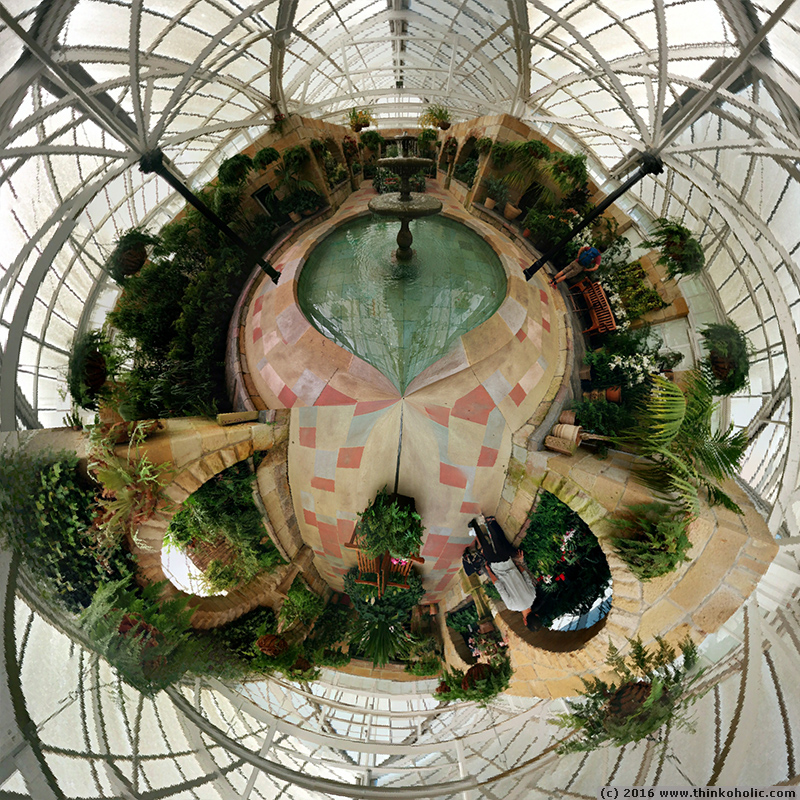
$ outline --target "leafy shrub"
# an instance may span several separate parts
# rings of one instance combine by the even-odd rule
[[[633,415],[627,407],[617,403],[609,403],[604,399],[593,401],[584,401],[574,404],[572,409],[575,413],[579,425],[588,433],[606,436],[613,436],[630,427],[633,421]]]
[[[466,160],[463,164],[457,165],[454,169],[454,178],[471,187],[474,181],[478,168],[478,164],[477,159],[471,158]]]
[[[480,155],[486,155],[491,151],[493,143],[492,139],[488,137],[481,137],[476,140],[475,144],[475,148]]]
[[[264,571],[271,572],[284,561],[265,531],[262,516],[253,500],[253,485],[255,477],[245,462],[240,462],[213,477],[186,499],[182,509],[173,516],[167,531],[167,540],[184,549],[202,544],[215,545],[222,537],[235,553],[235,560],[228,564],[212,560],[203,576],[210,590],[218,592],[249,581]]]
[[[495,141],[491,149],[491,155],[492,165],[498,169],[502,169],[510,165],[514,159],[514,153],[512,148],[507,143]]]
[[[277,619],[272,609],[268,607],[258,607],[220,628],[213,629],[212,633],[213,637],[228,652],[236,657],[248,662],[254,659],[257,652],[255,643],[262,636],[269,633],[275,633],[277,629]]]
[[[471,678],[470,671],[464,672],[458,669],[446,670],[442,677],[442,681],[435,694],[436,699],[444,702],[456,700],[473,701],[484,706],[498,695],[509,687],[511,677],[513,673],[508,653],[500,653],[491,659],[488,665],[482,662],[471,668],[482,667],[475,678]]]
[[[658,263],[666,265],[669,276],[673,278],[680,274],[687,275],[695,274],[701,271],[705,265],[705,257],[701,244],[694,237],[690,230],[676,220],[672,220],[665,218],[659,218],[655,220],[655,232],[651,238],[642,242],[642,247],[657,248],[660,252]]]
[[[692,546],[687,535],[688,520],[682,512],[674,513],[667,504],[655,502],[629,506],[629,512],[633,515],[632,519],[619,518],[612,520],[622,535],[611,540],[617,552],[641,581],[645,582],[675,570],[682,563],[690,560],[686,554]]]
[[[92,647],[118,670],[123,680],[146,695],[152,695],[177,681],[198,662],[198,651],[190,644],[189,621],[193,612],[186,607],[188,599],[178,597],[159,599],[165,583],[150,585],[140,589],[131,585],[129,578],[104,584],[98,588],[89,607],[81,614],[81,624],[91,641]]]
[[[671,730],[694,730],[686,710],[697,699],[690,689],[702,673],[695,670],[698,656],[696,647],[688,637],[679,645],[682,657],[678,662],[676,650],[656,636],[656,649],[648,651],[639,639],[629,640],[632,652],[625,659],[613,645],[609,645],[607,663],[617,675],[618,681],[607,683],[597,678],[583,681],[585,688],[579,701],[567,700],[568,712],[559,715],[552,721],[559,726],[580,734],[560,747],[559,753],[591,751],[607,743],[619,747],[644,740],[666,742],[664,736],[656,739],[653,735],[668,722]]]
[[[310,155],[308,149],[302,145],[295,145],[284,150],[283,155],[283,160],[288,170],[298,170],[304,166],[310,159]]]
[[[358,534],[360,549],[372,557],[379,557],[388,550],[394,558],[406,558],[419,552],[424,534],[421,517],[413,508],[413,503],[404,498],[388,494],[385,487],[378,492],[374,501],[359,515]]]
[[[508,184],[501,180],[493,178],[488,178],[483,182],[486,188],[487,196],[495,201],[498,206],[503,206],[508,202],[510,195]]]
[[[93,538],[89,535],[97,486],[86,482],[79,474],[77,457],[73,454],[30,453],[23,449],[5,450],[0,453],[0,530],[4,532],[5,541],[19,553],[27,570],[33,575],[41,592],[64,605],[69,611],[76,612],[88,606],[95,591],[104,582],[130,575],[135,567],[134,558],[122,546],[109,554],[107,565],[102,566],[95,555]]]
[[[565,237],[569,235],[574,225],[578,220],[577,213],[572,209],[565,209],[543,206],[534,206],[525,217],[523,225],[530,230],[530,239],[536,248],[544,252],[554,246]],[[553,258],[553,263],[560,267],[565,266],[577,257],[579,245],[576,241],[572,240],[557,254]]]
[[[552,177],[562,191],[566,193],[585,186],[588,180],[587,157],[585,153],[573,154],[565,152],[557,152],[552,155],[549,164],[549,170]]]
[[[384,137],[374,130],[368,130],[360,133],[360,142],[367,148],[377,153],[379,153],[382,146],[384,145],[385,141]]]
[[[611,578],[607,561],[594,535],[576,513],[550,493],[542,491],[538,505],[529,516],[528,531],[520,546],[524,555],[525,564],[536,581],[537,591],[543,598],[538,614],[541,624],[547,627],[557,618],[568,613],[579,615],[590,610],[597,599],[603,596]]]
[[[709,357],[706,371],[712,378],[715,392],[722,395],[732,394],[746,387],[748,382],[752,347],[740,328],[729,319],[724,323],[712,323],[700,331],[703,338],[703,346],[708,352]]]
[[[378,598],[376,587],[356,583],[359,571],[354,568],[347,573],[344,582],[345,589],[352,602],[358,617],[351,636],[351,653],[360,653],[377,665],[385,664],[391,659],[407,656],[413,641],[408,630],[413,609],[420,601],[424,593],[421,580],[413,571],[407,577],[410,589],[400,589],[396,587],[387,587],[382,598]]]
[[[473,629],[477,629],[479,621],[476,607],[474,603],[470,603],[463,608],[456,611],[451,612],[446,615],[446,625],[456,631],[463,634],[468,633]]]
[[[126,349],[116,347],[103,330],[92,330],[78,336],[73,344],[68,364],[67,384],[73,403],[81,408],[96,410],[100,400],[108,399],[111,395],[111,390],[107,382],[114,379],[118,375],[127,354]]]
[[[280,159],[280,155],[277,149],[268,146],[258,150],[253,158],[253,167],[262,172],[266,167]]]
[[[442,648],[435,636],[428,636],[413,644],[409,653],[409,660],[405,667],[405,671],[419,677],[427,677],[437,675],[442,669]]]
[[[242,152],[227,159],[221,163],[218,172],[218,181],[223,186],[241,186],[247,179],[249,173],[253,167],[253,159]]]
[[[307,588],[302,578],[298,575],[294,580],[280,611],[280,619],[284,626],[288,626],[298,620],[304,625],[308,625],[322,612],[324,605],[323,599],[312,592]]]
[[[598,276],[607,294],[617,294],[624,307],[626,317],[632,320],[640,317],[649,311],[661,309],[666,305],[657,291],[647,284],[644,270],[639,262],[630,260],[630,245],[625,238],[620,237],[611,250],[604,253]]]

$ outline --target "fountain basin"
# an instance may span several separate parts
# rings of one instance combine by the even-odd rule
[[[371,199],[368,205],[370,211],[378,215],[401,219],[405,218],[410,219],[435,215],[440,213],[442,209],[442,202],[434,197],[421,193],[411,193],[411,201],[401,200],[401,192],[392,192]]]

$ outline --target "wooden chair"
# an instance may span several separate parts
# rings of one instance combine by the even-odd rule
[[[406,589],[410,588],[407,578],[411,570],[413,563],[424,563],[424,559],[417,554],[411,556],[399,564],[393,564],[391,555],[387,549],[381,556],[371,557],[360,549],[358,537],[358,529],[356,528],[350,541],[343,546],[357,551],[357,567],[360,575],[356,580],[357,584],[377,586],[378,592],[378,598],[383,597],[387,587],[393,586],[397,588]],[[367,575],[375,575],[374,579],[366,578]]]

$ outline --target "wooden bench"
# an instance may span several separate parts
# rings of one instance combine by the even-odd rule
[[[593,282],[588,278],[584,277],[573,285],[570,291],[574,309],[579,310],[575,300],[575,289],[579,292],[583,299],[592,322],[591,326],[583,331],[584,334],[606,333],[615,331],[617,327],[608,299],[600,283]]]

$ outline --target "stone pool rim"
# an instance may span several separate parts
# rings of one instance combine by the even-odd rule
[[[396,397],[403,397],[460,370],[445,368],[444,373],[434,368],[450,362],[463,350],[462,337],[477,331],[490,324],[510,297],[512,278],[524,280],[522,268],[517,261],[503,253],[500,244],[503,238],[497,230],[474,218],[464,218],[444,207],[440,215],[455,223],[463,225],[482,238],[491,248],[497,257],[506,277],[505,293],[496,310],[490,317],[457,339],[442,356],[415,376],[402,392],[378,369],[363,359],[322,334],[302,312],[298,294],[299,278],[312,252],[327,238],[340,228],[360,218],[376,216],[368,209],[363,208],[334,219],[324,221],[306,233],[296,242],[295,247],[303,248],[298,257],[285,266],[282,272],[281,282],[291,282],[293,302],[299,312],[312,329],[313,335],[323,340],[329,345],[356,359],[375,373],[380,379],[376,381],[384,390]]]

